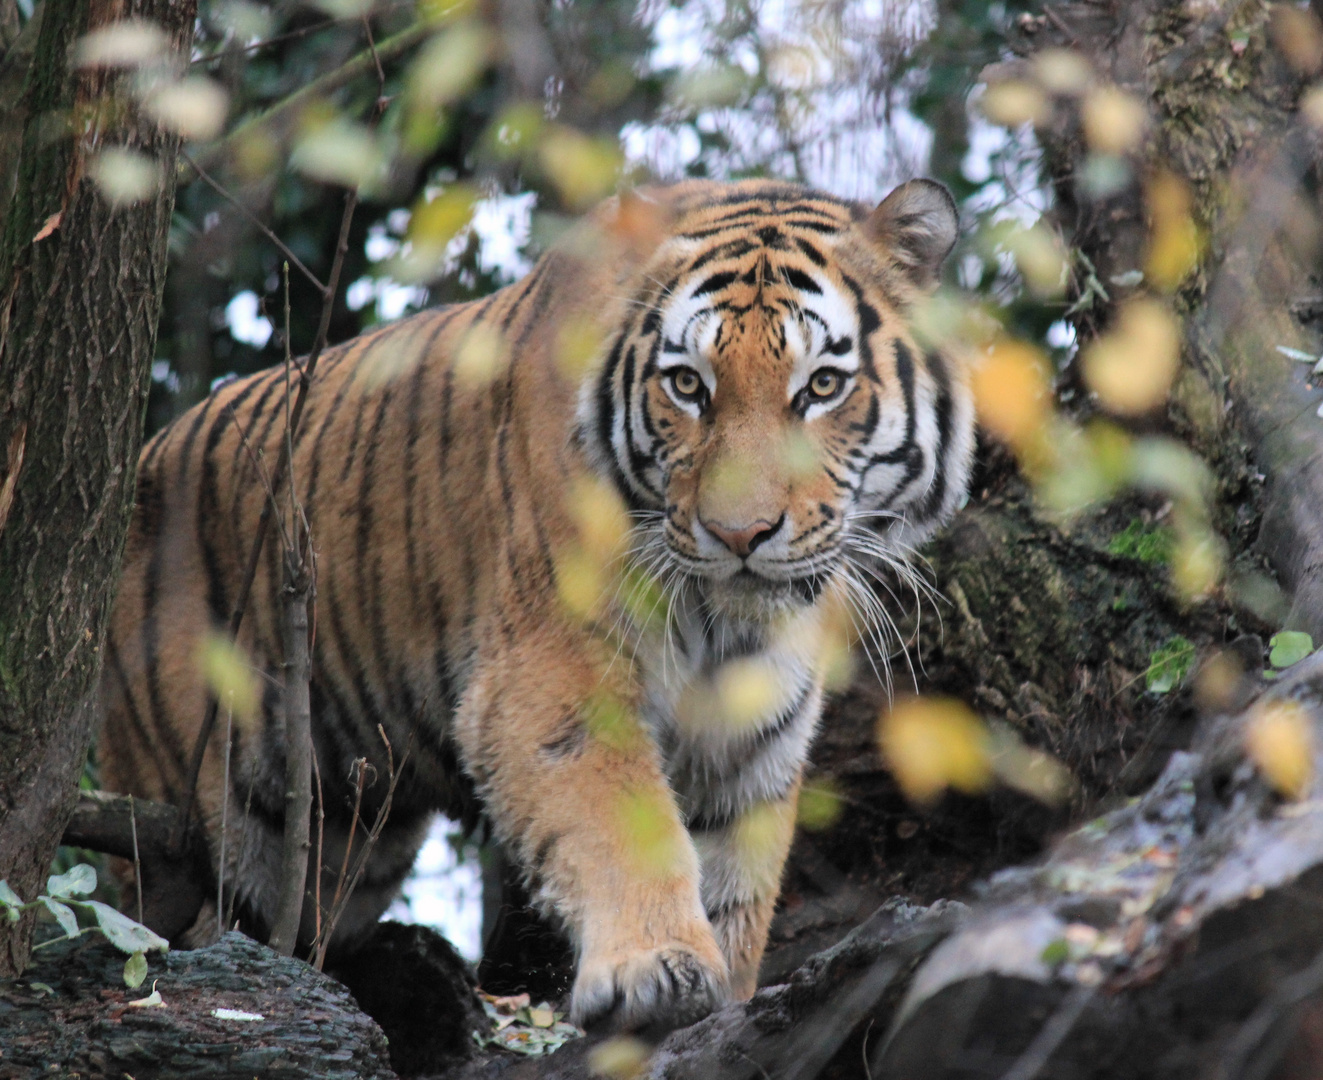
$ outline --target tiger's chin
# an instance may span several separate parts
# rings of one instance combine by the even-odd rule
[[[828,584],[829,575],[815,575],[811,577],[771,579],[746,568],[721,579],[707,579],[705,583],[709,604],[727,617],[748,622],[771,623],[815,604]]]

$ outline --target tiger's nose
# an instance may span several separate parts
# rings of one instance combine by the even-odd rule
[[[760,545],[771,538],[779,529],[784,521],[785,514],[773,524],[761,519],[747,526],[733,528],[705,521],[701,522],[705,529],[714,535],[730,550],[741,558],[746,558]]]

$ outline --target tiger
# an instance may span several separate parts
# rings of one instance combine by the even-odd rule
[[[335,933],[337,943],[362,939],[399,891],[433,816],[469,789],[541,911],[561,925],[575,948],[569,1018],[585,1028],[665,1031],[754,993],[831,662],[821,644],[868,565],[905,560],[953,514],[966,492],[975,435],[967,365],[914,327],[958,235],[958,209],[943,184],[916,178],[871,206],[772,179],[645,186],[610,198],[555,241],[524,278],[482,299],[425,310],[326,351],[309,383],[302,421],[289,441],[292,480],[317,553],[310,695],[321,814],[299,941],[307,944],[350,845],[360,845],[398,767],[387,818]],[[288,368],[282,366],[225,383],[150,439],[140,454],[136,500],[102,676],[102,787],[176,805],[188,797],[189,760],[211,693],[197,662],[204,638],[225,626],[265,500],[264,474],[285,448]],[[195,796],[212,868],[240,927],[259,938],[269,930],[278,892],[284,813],[280,543],[266,542],[238,643],[265,687],[255,711],[223,718],[207,749]],[[758,680],[738,717],[723,705],[722,687],[752,672]],[[611,520],[622,524],[599,567],[583,556]],[[175,939],[215,934],[213,905]],[[378,781],[355,788],[354,760],[366,759]]]

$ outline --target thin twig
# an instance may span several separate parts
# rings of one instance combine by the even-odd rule
[[[257,769],[252,769],[250,773],[249,782],[246,793],[244,811],[244,822],[240,837],[239,849],[236,858],[236,868],[242,867],[248,838],[251,815],[252,799]],[[238,899],[238,889],[233,887],[224,925],[229,926],[234,926],[235,907]]]
[[[183,160],[193,168],[199,177],[239,211],[248,221],[254,225],[272,242],[288,261],[294,264],[324,297],[327,292],[327,287],[291,250],[273,231],[222,185],[184,151],[180,149],[179,153]]]
[[[321,971],[336,926],[365,871],[371,853],[388,819],[395,791],[412,748],[412,734],[397,767],[393,754],[393,749],[382,725],[378,724],[376,729],[386,749],[388,778],[387,789],[372,826],[364,838],[361,849],[354,861],[352,872],[346,881],[343,864],[332,908],[328,915],[323,938],[318,942],[314,954],[314,965]],[[359,817],[365,761],[359,758],[360,766],[353,820],[356,824]],[[351,838],[346,847],[346,864],[352,847],[353,826],[351,822]]]
[[[191,66],[218,62],[229,56],[239,56],[249,54],[321,31],[353,22],[365,17],[351,15],[341,18],[335,18],[262,40],[249,45],[236,48],[223,48],[216,52],[197,57],[191,61]],[[377,16],[402,8],[413,6],[415,0],[397,0],[397,2],[375,6],[372,15]]]
[[[266,471],[264,450],[260,451],[252,446],[231,404],[226,405],[227,412],[238,433],[242,447],[245,451],[263,487],[264,493],[268,502],[273,502],[276,498],[270,475]],[[290,546],[290,538],[285,529],[284,519],[278,516],[277,523],[281,535],[282,545],[287,548]]]
[[[136,812],[132,794],[128,794],[133,848],[133,860],[134,864],[137,906],[137,919],[138,923],[143,923],[143,908],[142,875],[136,821]]]
[[[362,24],[366,37],[368,46],[376,71],[378,81],[379,95],[384,94],[385,78],[383,69],[373,36],[368,16],[366,13],[362,17]]]
[[[320,941],[322,928],[321,883],[323,868],[324,823],[325,819],[323,790],[318,759],[315,751],[311,758],[316,787],[317,827],[317,841],[315,865],[314,900],[315,917],[313,942]]]
[[[372,50],[364,50],[336,69],[321,76],[262,113],[242,123],[220,139],[198,150],[195,158],[206,166],[213,166],[231,157],[234,148],[257,131],[293,122],[299,111],[313,102],[318,101],[357,79],[375,72],[374,51],[378,61],[389,62],[426,39],[433,31],[433,26],[425,21],[419,22],[384,40]]]
[[[349,190],[346,195],[336,251],[327,285],[317,335],[301,374],[298,393],[290,419],[292,438],[296,437],[308,394],[320,356],[326,344],[335,296],[348,245],[348,234],[358,199],[357,190]],[[243,578],[231,615],[228,631],[231,641],[237,639],[255,578],[271,515],[271,503],[266,501],[258,520]],[[191,816],[205,750],[216,722],[218,702],[214,695],[208,694],[207,709],[194,746],[183,810],[178,844],[182,845]],[[276,488],[283,479],[284,458],[278,460],[271,487]]]
[[[227,815],[230,787],[230,760],[232,749],[232,693],[227,702],[227,721],[225,742],[223,792],[221,810],[221,817],[217,883],[217,939],[224,935],[224,894],[223,889],[226,863],[225,852],[227,833]]]
[[[303,538],[311,551],[311,537],[306,527],[300,535],[300,520],[303,515],[295,486],[293,438],[291,428],[292,369],[288,262],[284,267],[285,436],[283,461],[289,494],[288,533],[272,492],[269,499],[284,536],[284,577],[280,593],[280,621],[283,650],[283,699],[286,770],[284,833],[282,843],[282,871],[277,903],[268,944],[277,952],[293,955],[306,904],[309,846],[309,818],[312,800],[311,783],[313,751],[310,702],[309,601],[313,586],[309,563],[303,551]]]

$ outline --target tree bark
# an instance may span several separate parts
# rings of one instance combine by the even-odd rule
[[[196,0],[69,0],[44,6],[44,17],[23,99],[25,122],[15,192],[0,249],[0,455],[0,613],[0,875],[22,896],[38,891],[69,815],[96,718],[96,688],[105,628],[133,500],[136,466],[163,284],[177,139],[136,115],[123,80],[102,68],[76,68],[74,45],[83,34],[120,18],[139,17],[161,25],[176,56],[189,54]],[[163,181],[157,190],[134,205],[112,208],[89,174],[94,152],[107,144],[132,147],[156,158]],[[31,919],[0,930],[0,975],[21,971],[29,954]]]

